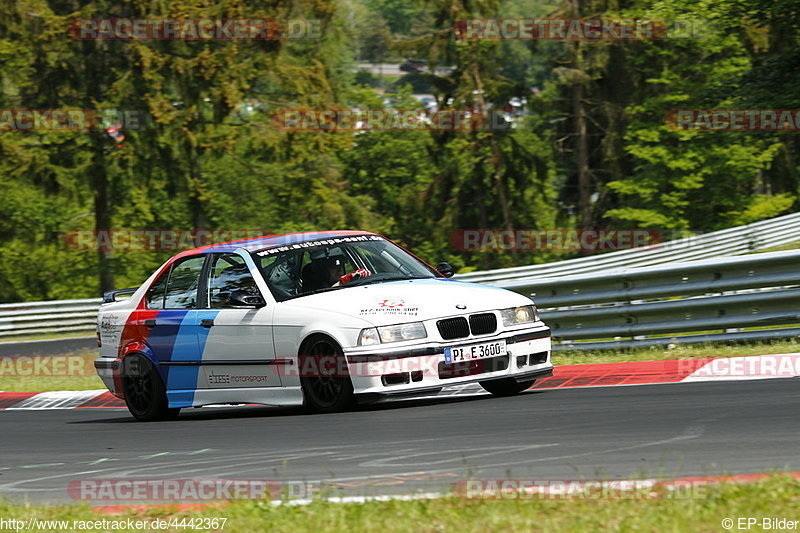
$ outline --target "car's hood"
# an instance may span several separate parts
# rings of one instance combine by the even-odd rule
[[[317,310],[324,310],[354,316],[378,325],[392,324],[436,318],[529,304],[531,299],[507,290],[480,284],[438,278],[388,282],[344,288],[289,300],[282,304]]]

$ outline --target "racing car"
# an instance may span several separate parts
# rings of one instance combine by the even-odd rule
[[[375,402],[402,395],[437,395],[444,387],[476,382],[494,396],[511,396],[527,389],[539,378],[552,375],[550,332],[531,298],[500,288],[451,279],[454,269],[445,262],[434,268],[380,234],[361,231],[324,231],[271,236],[205,246],[179,253],[164,263],[140,287],[107,292],[98,315],[97,335],[100,353],[94,367],[111,393],[124,399],[132,416],[141,421],[175,419],[182,408],[219,404],[256,404],[305,407],[318,413],[348,410],[360,402]]]

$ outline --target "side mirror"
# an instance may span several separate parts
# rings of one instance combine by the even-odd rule
[[[446,262],[441,262],[436,265],[436,269],[443,277],[448,278],[452,277],[456,273],[454,268],[450,264]]]
[[[258,295],[253,295],[241,290],[237,290],[232,292],[229,297],[229,300],[233,303],[240,306],[252,307],[259,308],[263,307],[267,304],[262,297]]]

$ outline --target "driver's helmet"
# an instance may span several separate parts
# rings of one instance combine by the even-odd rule
[[[324,251],[312,255],[311,259],[316,268],[315,268],[320,274],[339,277],[345,274],[345,265],[346,259],[344,254],[339,250],[333,250],[326,254]]]

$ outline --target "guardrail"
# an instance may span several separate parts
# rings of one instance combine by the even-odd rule
[[[100,298],[85,299],[7,304],[0,304],[0,338],[21,335],[84,332],[93,332],[95,328],[98,310],[101,302]]]
[[[678,261],[688,261],[743,254],[800,240],[800,212],[742,226],[645,247],[601,254],[556,262],[461,274],[454,277],[463,281],[492,283],[508,279],[539,278],[583,274],[606,271],[610,268],[629,267],[641,267]]]
[[[798,240],[800,233],[800,213],[686,239],[638,249],[615,252],[554,263],[472,273],[456,276],[460,280],[488,283],[526,294],[536,293],[537,304],[544,309],[543,314],[564,346],[571,341],[602,337],[629,337],[633,339],[574,343],[582,348],[632,344],[643,345],[673,342],[666,339],[642,337],[653,334],[760,326],[782,322],[778,318],[792,316],[800,323],[789,307],[798,303],[797,292],[776,293],[774,287],[799,283],[791,263],[800,264],[799,252],[785,252],[719,259],[719,256],[742,253]],[[0,340],[22,335],[93,332],[101,299],[90,299],[0,304]],[[793,335],[790,331],[767,330],[763,333],[741,332],[735,334],[736,338]],[[727,340],[730,334],[683,336],[678,342],[694,342],[693,338],[709,340]],[[736,310],[746,305],[756,310],[748,314]],[[672,263],[669,267],[630,268]],[[687,261],[701,258],[705,260],[675,265],[674,261]],[[765,288],[772,288],[769,294],[752,294]],[[657,303],[650,300],[669,297],[673,300]],[[766,315],[762,309],[770,309],[773,315]],[[736,291],[751,291],[744,296]],[[709,299],[710,292],[717,299]]]
[[[794,337],[800,335],[800,250],[793,250],[649,267],[615,269],[600,275],[584,275],[545,279],[510,280],[493,284],[524,294],[533,296],[561,349],[593,349],[685,343]],[[737,331],[741,328],[758,328],[750,331]],[[775,328],[783,325],[793,325],[799,327]],[[699,331],[705,332],[699,335],[684,335]]]

